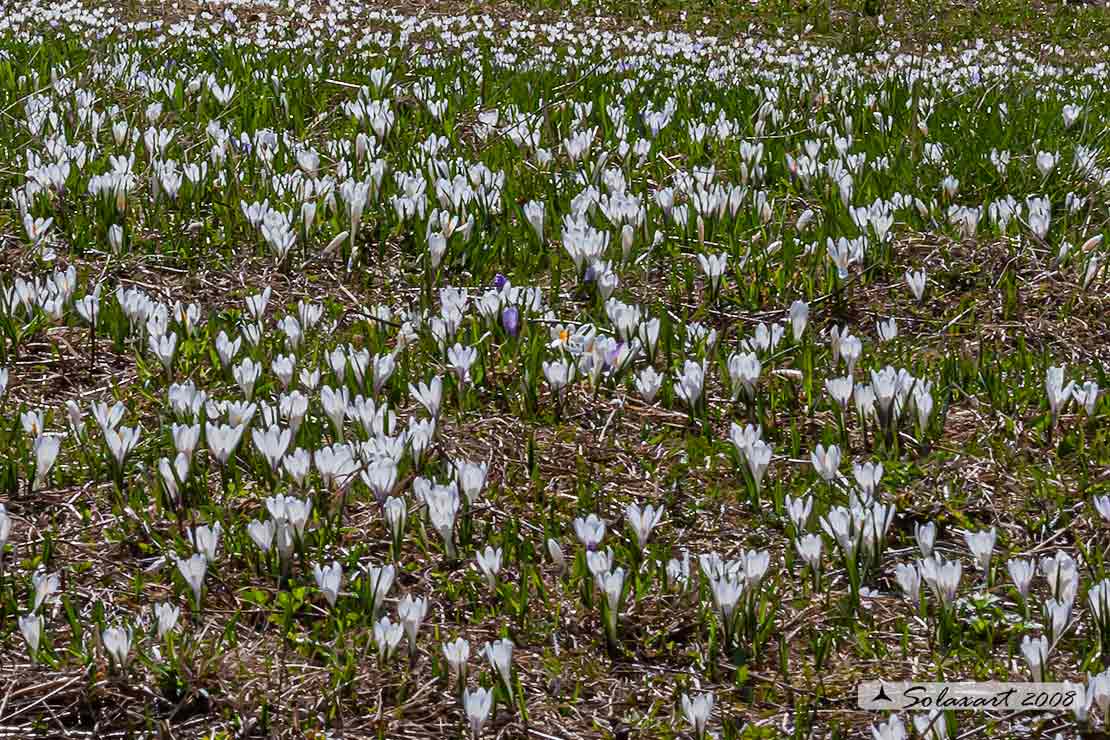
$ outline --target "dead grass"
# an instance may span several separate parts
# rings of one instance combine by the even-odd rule
[[[151,671],[141,668],[145,683],[112,678],[104,662],[58,670],[30,666],[15,639],[0,645],[0,737],[130,738],[145,730],[164,738],[200,737],[215,729],[241,737],[324,737],[316,728],[327,721],[343,739],[450,737],[461,723],[452,688],[432,678],[430,667],[440,639],[462,633],[476,647],[507,627],[517,647],[513,660],[528,698],[528,717],[499,715],[490,734],[498,738],[621,738],[654,736],[672,723],[675,684],[711,674],[700,686],[717,690],[726,716],[753,726],[790,727],[799,696],[825,727],[837,721],[857,732],[875,718],[854,709],[854,684],[873,675],[908,678],[930,662],[933,649],[923,623],[906,624],[904,653],[897,624],[905,610],[889,577],[878,578],[876,595],[866,600],[871,645],[845,639],[834,647],[830,664],[816,669],[807,639],[831,628],[839,619],[834,601],[846,591],[846,573],[830,570],[825,593],[811,594],[798,576],[780,579],[776,636],[782,637],[751,665],[748,684],[736,687],[734,665],[706,662],[705,632],[692,597],[654,593],[637,600],[622,618],[628,651],[612,662],[600,660],[598,614],[584,609],[548,565],[540,569],[548,602],[535,608],[523,629],[434,597],[438,577],[458,584],[471,575],[463,568],[447,572],[435,556],[408,553],[410,565],[398,585],[434,595],[414,668],[382,671],[366,658],[345,686],[330,685],[330,671],[309,643],[300,645],[309,658],[283,646],[265,611],[243,597],[252,590],[274,597],[279,589],[245,562],[229,559],[213,574],[204,612],[192,626],[201,641],[215,641],[230,618],[237,620],[237,638],[201,660],[184,682],[193,688],[174,703],[159,692]],[[786,562],[791,542],[760,512],[741,502],[743,480],[719,448],[692,464],[685,414],[644,405],[624,392],[602,402],[578,391],[560,421],[523,422],[507,411],[467,415],[442,427],[442,453],[490,461],[493,497],[481,516],[494,529],[513,524],[523,529],[541,554],[545,521],[570,517],[586,489],[608,521],[619,522],[623,505],[632,501],[667,505],[670,551],[736,553],[745,548],[769,548],[774,563]],[[955,352],[972,357],[986,341],[1000,353],[1013,349],[1016,337],[1080,368],[1110,363],[1106,291],[1071,295],[1076,276],[1053,271],[1044,252],[985,241],[956,242],[931,235],[903,235],[897,249],[905,265],[925,265],[940,284],[919,307],[897,283],[861,280],[850,303],[817,331],[841,320],[863,328],[894,315],[930,359]],[[975,399],[960,399],[947,411],[942,445],[909,461],[911,482],[899,492],[900,542],[910,542],[910,521],[930,519],[953,529],[978,521],[997,522],[1010,554],[1042,553],[1095,535],[1078,524],[1036,540],[1019,521],[1031,506],[1028,480],[1012,473],[1016,461],[1038,466],[1044,453],[1027,439],[1006,440],[1001,418]],[[92,603],[130,613],[171,595],[169,587],[145,580],[138,594],[126,585],[158,555],[139,543],[181,536],[180,522],[164,521],[164,529],[106,543],[102,533],[134,528],[112,512],[110,485],[58,487],[8,500],[18,558],[30,558],[49,542],[55,561],[89,566],[65,571],[64,587],[84,620]],[[359,308],[398,298],[395,278],[385,266],[403,261],[399,246],[388,245],[382,269],[349,282],[340,263],[315,262],[303,269],[280,273],[258,256],[228,264],[183,267],[149,255],[121,262],[91,254],[74,262],[82,273],[95,272],[110,284],[140,286],[164,301],[197,301],[209,315],[237,308],[258,285],[273,286],[272,304],[288,307],[300,300],[329,300],[350,308],[339,328],[350,329]],[[58,409],[61,399],[110,400],[145,384],[129,355],[102,341],[94,354],[83,329],[49,327],[23,346],[10,396],[14,404]],[[386,540],[374,502],[353,499],[341,544]],[[724,338],[734,340],[756,322],[782,318],[784,307],[745,312],[718,309],[706,317]],[[1014,272],[1021,301],[1010,309],[994,302],[995,280],[1004,269]],[[665,292],[661,274],[627,287],[644,302]],[[807,460],[781,456],[774,464],[786,490]],[[391,6],[410,13],[451,13],[461,6],[449,1]],[[256,509],[263,491],[248,488],[245,497],[225,503],[236,517]],[[151,435],[160,425],[150,402],[130,405],[130,411]],[[50,617],[54,644],[65,645],[71,634],[59,606]],[[517,16],[518,4],[480,5],[503,21]],[[0,252],[4,275],[19,274],[17,257],[9,246]],[[658,714],[639,735],[630,725],[648,706]],[[367,631],[354,629],[345,636],[354,650],[366,650]],[[1052,472],[1061,487],[1075,486],[1075,472],[1066,466]],[[784,413],[768,430],[785,430],[801,420]],[[723,408],[726,390],[713,380],[706,391]],[[714,419],[713,438],[727,437],[728,417]],[[527,467],[529,438],[537,451],[537,477]],[[1002,661],[1006,645],[1001,641],[984,648]],[[134,6],[136,17],[149,17],[156,5]],[[805,419],[807,440],[824,419]],[[263,707],[268,717],[289,719],[263,730]],[[852,448],[864,447],[858,428],[851,429]],[[188,13],[199,7],[182,3],[167,13]],[[323,617],[323,607],[313,604],[309,616]],[[298,639],[314,639],[306,626]]]

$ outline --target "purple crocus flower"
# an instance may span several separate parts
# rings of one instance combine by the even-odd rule
[[[494,279],[494,285],[495,289],[499,291],[502,290],[508,281],[507,277],[500,273],[497,273]]]
[[[515,337],[518,335],[520,327],[520,314],[519,309],[515,306],[508,306],[502,311],[501,319],[503,327],[510,336]]]
[[[623,342],[619,342],[612,346],[612,347],[605,358],[605,363],[607,368],[611,369],[615,368],[616,365],[624,346]]]

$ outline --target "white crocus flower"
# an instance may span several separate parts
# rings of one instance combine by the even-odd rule
[[[463,693],[463,707],[466,714],[472,740],[477,740],[490,713],[493,701],[493,691],[482,687],[473,690],[465,689]]]
[[[946,607],[954,601],[957,593],[962,572],[962,564],[958,561],[946,561],[939,557],[932,557],[920,561],[919,565],[923,579],[929,586],[939,601]]]
[[[990,529],[977,532],[964,532],[964,539],[975,561],[977,567],[985,573],[988,572],[991,559],[997,536],[996,529],[992,526]]]
[[[465,347],[458,342],[448,350],[448,362],[451,369],[456,375],[460,386],[464,387],[470,383],[470,371],[477,359],[478,354],[476,347]]]
[[[628,506],[625,512],[627,521],[635,536],[639,549],[643,550],[652,531],[658,525],[664,514],[664,507],[656,508],[649,504],[642,508],[638,505],[633,503]]]
[[[922,301],[926,284],[926,274],[924,270],[914,271],[907,270],[905,274],[905,280],[910,290],[914,297],[918,302]]]
[[[158,638],[161,639],[174,630],[180,616],[180,610],[177,606],[162,602],[154,605],[153,609],[157,622],[157,626],[156,633]]]
[[[468,504],[472,506],[476,503],[485,485],[488,472],[488,463],[476,463],[463,460],[458,460],[454,464],[459,487],[464,495]]]
[[[410,655],[415,655],[417,634],[426,616],[428,609],[428,601],[423,598],[415,599],[407,593],[398,604],[398,615],[407,637]]]
[[[661,386],[663,378],[653,367],[649,365],[644,368],[637,374],[635,382],[636,388],[646,404],[652,404]]]
[[[573,523],[574,530],[579,540],[587,550],[595,550],[604,538],[606,527],[605,523],[595,514],[590,513],[585,519],[581,518],[576,518]]]
[[[1072,399],[1075,384],[1072,380],[1065,383],[1065,372],[1063,367],[1051,366],[1046,370],[1045,388],[1053,423],[1054,425],[1061,412]]]
[[[923,558],[931,558],[936,536],[936,525],[932,521],[928,522],[915,524],[915,539]]]
[[[727,364],[732,394],[732,400],[736,401],[742,391],[750,402],[755,398],[755,385],[758,381],[763,366],[755,353],[737,353],[730,356]]]
[[[374,624],[374,640],[378,647],[379,661],[384,664],[388,662],[404,635],[402,624],[392,622],[388,616],[384,616]]]
[[[457,679],[458,685],[462,686],[465,682],[467,670],[467,662],[469,658],[470,650],[469,642],[460,637],[452,642],[445,642],[442,647],[445,658],[451,668],[451,672]]]
[[[599,579],[599,586],[606,599],[606,623],[607,635],[612,642],[616,643],[617,623],[626,575],[624,568],[619,567],[610,572],[602,575]]]
[[[434,418],[438,416],[442,401],[442,377],[435,376],[427,383],[409,384],[410,395],[427,410],[430,416]]]
[[[60,576],[56,573],[49,574],[41,567],[32,574],[32,584],[34,595],[32,607],[32,612],[38,611],[40,606],[60,589]]]
[[[215,424],[207,422],[205,428],[205,436],[210,452],[219,464],[226,465],[238,445],[246,426],[245,425],[233,426],[225,424]]]
[[[218,521],[210,527],[206,525],[202,525],[195,528],[190,534],[190,539],[197,552],[204,555],[205,559],[209,564],[214,563],[216,559],[216,555],[222,530],[220,523]]]
[[[771,446],[762,440],[757,440],[745,449],[745,456],[757,491],[762,490],[762,483],[772,458],[773,452]]]
[[[675,392],[687,405],[691,410],[695,408],[702,394],[704,383],[705,370],[702,365],[690,360],[685,360],[683,375],[674,387]]]
[[[808,322],[809,314],[809,304],[801,300],[795,300],[791,305],[789,311],[789,317],[792,331],[792,335],[795,342],[800,342]]]
[[[264,552],[268,552],[273,544],[276,528],[274,521],[271,519],[266,521],[252,520],[247,526],[248,534],[256,545]]]
[[[728,257],[724,254],[714,255],[698,254],[697,256],[701,267],[709,282],[711,295],[715,295],[719,292],[724,275],[727,268]]]
[[[478,552],[476,556],[476,562],[479,569],[485,577],[488,585],[491,590],[496,589],[497,576],[501,568],[502,554],[502,548],[494,548],[488,545],[485,549]]]
[[[344,576],[342,566],[334,560],[330,566],[326,565],[322,567],[318,564],[314,564],[313,573],[317,586],[331,606],[335,606]]]
[[[199,613],[203,586],[208,562],[204,555],[197,553],[186,560],[178,559],[177,566],[183,578],[194,594],[194,605]]]
[[[42,615],[33,611],[30,613],[18,618],[18,625],[21,633],[28,647],[28,651],[32,664],[36,663],[37,656],[40,644],[45,621]]]
[[[102,636],[102,642],[106,651],[119,667],[124,668],[129,662],[132,638],[132,630],[116,627],[104,629]]]
[[[1033,681],[1039,682],[1044,680],[1044,668],[1051,650],[1050,642],[1044,637],[1032,638],[1025,634],[1020,645],[1021,652],[1031,672]]]
[[[60,437],[49,435],[40,435],[35,438],[33,447],[35,462],[35,471],[32,489],[39,490],[45,486],[50,472],[58,456],[61,445]]]
[[[838,471],[841,457],[839,448],[835,445],[831,445],[826,449],[823,444],[818,444],[816,448],[811,454],[811,460],[813,467],[823,480],[830,482],[838,476]]]
[[[907,600],[912,604],[917,605],[920,600],[920,590],[922,579],[920,570],[916,565],[912,564],[898,563],[895,569],[895,578]]]
[[[1096,381],[1087,381],[1080,385],[1074,386],[1072,394],[1076,402],[1083,410],[1088,417],[1092,417],[1097,406],[1099,395],[1099,387]]]
[[[697,740],[703,740],[706,735],[706,727],[714,705],[714,696],[712,692],[706,692],[692,697],[688,694],[683,694],[681,701],[684,716],[691,727]]]
[[[456,488],[452,486],[433,486],[425,497],[429,518],[433,526],[444,542],[448,558],[453,560],[456,556],[453,531],[455,523],[460,507],[460,499]]]
[[[484,652],[491,666],[499,677],[509,697],[510,702],[512,701],[513,691],[511,675],[511,662],[514,645],[511,640],[505,638],[486,644]]]

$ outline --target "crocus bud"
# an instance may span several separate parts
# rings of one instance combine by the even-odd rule
[[[508,306],[502,313],[501,319],[503,328],[510,336],[515,337],[519,334],[520,326],[520,313],[516,306]]]
[[[547,549],[552,562],[560,573],[564,571],[566,563],[564,554],[560,544],[554,538],[549,538],[546,543]]]
[[[108,235],[109,244],[113,253],[120,253],[122,250],[124,238],[124,233],[122,228],[119,224],[114,224],[109,228]]]

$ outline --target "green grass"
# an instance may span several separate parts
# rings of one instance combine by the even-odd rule
[[[1092,613],[1087,594],[1106,577],[1106,527],[1093,502],[1110,491],[1106,395],[1050,413],[1045,374],[1108,388],[1106,349],[1107,116],[1105,9],[1004,1],[976,6],[604,5],[488,7],[516,24],[467,39],[390,14],[357,8],[335,28],[313,27],[287,8],[236,9],[252,42],[207,18],[173,36],[89,18],[55,30],[36,12],[0,34],[0,162],[0,283],[0,498],[12,528],[0,560],[0,727],[21,737],[162,735],[209,737],[464,737],[460,687],[441,645],[460,636],[471,644],[466,686],[491,689],[495,705],[483,737],[691,737],[681,698],[711,690],[717,700],[708,727],[721,738],[861,737],[886,717],[856,709],[855,684],[868,679],[1029,680],[1021,641],[1048,633],[1042,607],[1054,594],[1042,573],[1026,598],[1011,585],[1006,560],[1066,553],[1079,561],[1068,628],[1054,643],[1047,676],[1077,682],[1107,669],[1110,628]],[[946,737],[1033,737],[1106,728],[1094,710],[1089,721],[1066,714],[948,714]],[[919,604],[903,599],[894,567],[920,560],[915,531],[935,523],[938,553],[963,565],[957,600],[946,605],[925,585]],[[874,501],[894,508],[887,532],[868,547],[838,540],[828,523],[860,496],[852,463],[882,463]],[[825,382],[851,374],[859,387],[887,367],[911,374],[895,421],[836,404]],[[481,491],[443,536],[432,510],[460,460],[489,464]],[[722,617],[699,557],[714,553],[752,565],[734,616]],[[620,591],[609,604],[575,529],[591,513],[602,518]],[[279,494],[313,504],[284,555],[256,544]],[[303,479],[273,466],[252,434],[274,427],[314,459]],[[429,603],[411,654],[405,636],[387,656],[378,620],[397,620],[404,595]],[[293,247],[280,256],[245,211],[257,202],[288,215]],[[218,524],[222,532],[198,599],[179,562],[205,549],[194,530]],[[122,416],[107,426],[141,430],[121,463],[89,405],[122,402]],[[386,492],[405,504],[406,524],[394,538],[372,472],[387,457],[397,464]],[[774,453],[761,479],[729,436],[750,423]],[[331,481],[318,451],[350,443],[366,476]],[[254,415],[224,464],[210,422],[234,423],[251,402]],[[989,572],[977,571],[963,531],[997,531]],[[641,549],[625,507],[649,504],[665,512]],[[174,474],[176,424],[201,426],[187,472]],[[761,363],[749,393],[730,377],[731,356],[752,351]],[[132,155],[127,198],[89,188]],[[116,290],[141,291],[166,314],[133,320]],[[574,260],[575,243],[603,238],[601,279]],[[479,650],[502,637],[515,645],[507,681]],[[810,457],[818,445],[840,450],[839,477],[824,481]],[[442,408],[432,415],[409,387],[441,376]],[[312,572],[334,562],[345,574],[334,604]],[[861,239],[866,246],[840,276],[828,248]],[[796,543],[806,533],[822,541],[819,572],[805,566]],[[389,595],[376,595],[366,566],[397,566]],[[704,388],[692,403],[680,388],[690,362],[704,369]],[[355,229],[348,178],[372,184]],[[124,664],[111,654],[112,626],[134,630]],[[158,636],[154,604],[180,608],[176,628]],[[492,586],[474,559],[489,546],[502,552]],[[832,331],[863,340],[851,373]],[[544,367],[560,360],[578,368],[561,392]],[[477,350],[464,382],[453,369],[455,344]],[[656,346],[618,355],[658,319]],[[346,391],[350,405],[338,425],[325,387]],[[728,257],[715,289],[698,256]],[[388,99],[388,126],[352,113]],[[162,18],[162,7],[119,8],[123,19]],[[148,340],[173,334],[177,345],[164,363]],[[434,420],[434,432],[421,453],[406,435]],[[431,258],[428,233],[450,230],[441,260]],[[808,322],[796,337],[790,319],[794,302],[808,304]],[[1048,230],[1037,229],[1031,198],[1049,202]],[[641,375],[650,366],[664,381],[647,401]],[[26,620],[42,616],[41,644],[29,650]],[[39,572],[62,576],[37,606]],[[375,384],[374,357],[394,359],[389,378]],[[920,300],[904,280],[910,270],[928,275]],[[652,26],[720,37],[646,36]],[[465,312],[454,316],[452,285],[469,290]],[[1022,210],[1005,224],[995,214],[1009,196]],[[225,367],[219,335],[243,341]],[[57,460],[35,456],[48,438],[61,439]],[[154,127],[174,132],[162,150],[146,142]],[[794,523],[789,502],[805,499],[813,512]],[[538,201],[545,218],[538,234],[525,206]],[[565,143],[597,129],[580,157]],[[898,336],[882,342],[878,325],[894,317]],[[190,8],[167,8],[165,18],[188,24]],[[1059,154],[1052,169],[1038,169],[1038,152]],[[580,355],[576,328],[597,328]],[[504,279],[527,293],[487,293]],[[205,79],[236,88],[223,102]],[[95,323],[84,299],[100,286]],[[1010,152],[1008,167],[992,164],[993,150]],[[322,316],[294,333],[313,305]],[[567,10],[569,27],[542,26]],[[187,321],[174,304],[199,307]],[[292,379],[277,371],[292,356]]]

